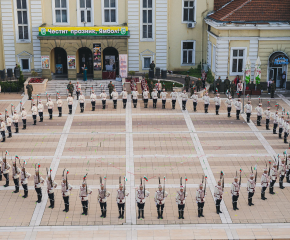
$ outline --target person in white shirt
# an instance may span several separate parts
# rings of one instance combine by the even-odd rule
[[[32,111],[32,115],[34,123],[33,125],[37,125],[36,124],[37,119],[36,121],[37,115],[37,107],[34,105],[36,105],[33,101],[33,106],[31,110]]]
[[[217,93],[216,97],[214,99],[215,104],[216,108],[216,115],[219,115],[219,110],[221,102],[221,100],[219,96],[219,93]]]
[[[196,109],[198,101],[198,96],[195,91],[194,93],[191,97],[192,100],[193,98],[193,104],[194,112],[196,112]]]
[[[22,116],[23,128],[21,129],[25,130],[26,128],[26,124],[27,112],[25,111],[25,107],[22,107],[21,118]]]
[[[73,97],[71,95],[71,93],[70,93],[67,99],[69,111],[69,114],[72,114],[72,109],[73,101]]]
[[[209,97],[207,92],[206,91],[205,96],[203,96],[204,103],[204,107],[205,113],[208,113],[208,109],[210,102],[210,97]]]
[[[95,105],[97,97],[93,89],[91,95],[92,96],[90,96],[92,108],[92,111],[95,111]]]
[[[172,90],[174,91],[170,94],[172,99],[172,109],[175,109],[176,101],[176,100],[178,96],[178,94],[175,90],[175,89]]]
[[[127,99],[128,95],[126,89],[124,88],[120,95],[122,96],[123,105],[123,109],[127,108],[126,107]]]
[[[37,107],[38,107],[38,111],[40,119],[39,123],[40,122],[43,122],[43,111],[44,107],[41,100],[39,100],[39,103]]]
[[[0,122],[1,120],[1,128],[0,131],[1,129],[2,141],[0,142],[5,142],[5,123],[3,119],[1,118]]]
[[[262,200],[266,200],[267,198],[265,196],[265,192],[269,184],[269,181],[270,179],[268,175],[268,171],[267,168],[264,168],[264,173],[262,174],[261,181],[261,188],[262,186],[261,193],[261,198]]]
[[[117,105],[118,93],[114,87],[112,94],[111,92],[111,96],[113,100],[114,109],[117,109]]]
[[[101,94],[100,95],[100,96],[102,100],[102,109],[105,109],[106,107],[106,101],[107,93],[106,95],[105,90],[103,90]]]
[[[162,109],[165,109],[166,103],[166,99],[167,91],[166,93],[164,88],[163,90],[160,94],[160,96],[162,100]]]
[[[82,215],[87,215],[88,213],[88,201],[89,203],[88,195],[93,193],[91,189],[87,187],[86,179],[84,177],[84,180],[81,186],[80,187],[79,198],[80,196],[82,207],[83,207],[83,211]]]
[[[47,108],[48,106],[49,117],[50,115],[49,119],[52,120],[53,113],[53,109],[54,105],[51,99],[49,98],[47,103],[46,104]]]
[[[15,133],[18,133],[19,131],[18,123],[19,119],[19,115],[18,115],[16,110],[15,109],[14,114],[12,118],[15,128]]]
[[[132,92],[133,104],[134,108],[138,107],[137,106],[138,96],[138,91],[136,91],[135,87]]]
[[[262,103],[259,103],[259,106],[256,107],[257,115],[257,126],[261,126],[261,122],[263,111],[262,107]]]
[[[254,176],[253,172],[250,176],[250,180],[249,178],[247,184],[248,200],[248,205],[250,206],[255,205],[251,202],[253,201],[253,197],[255,192],[256,183],[254,177]]]
[[[250,123],[250,118],[252,110],[252,108],[251,101],[248,101],[248,105],[247,103],[244,108],[246,109],[247,121],[247,123]]]
[[[271,130],[269,128],[270,118],[271,116],[270,107],[267,107],[267,109],[264,113],[266,117],[266,130]]]
[[[158,92],[158,96],[160,99],[161,88],[162,90],[162,84],[161,84],[159,79],[157,84],[156,82],[156,89]]]
[[[148,101],[149,93],[146,88],[143,93],[144,107],[145,108],[149,107],[148,106]]]
[[[279,139],[282,139],[282,135],[284,123],[284,117],[283,114],[279,120]]]
[[[82,93],[81,91],[80,93],[79,100],[81,112],[82,114],[84,112],[85,98],[85,97]]]
[[[289,118],[285,121],[284,126],[284,143],[287,144],[288,143],[287,139],[289,135],[289,129],[290,131],[289,126],[289,121],[290,119]]]
[[[154,89],[154,91],[152,93],[153,104],[153,108],[156,108],[157,104],[157,101],[158,97],[156,89]]]
[[[10,135],[6,138],[11,138],[12,136],[11,126],[12,124],[12,120],[9,115],[7,115],[6,120],[6,124],[7,130],[9,134]]]
[[[227,105],[228,117],[231,117],[232,101],[232,97],[230,95],[227,100],[225,102]]]
[[[57,117],[62,117],[62,101],[60,96],[58,96],[57,104],[59,113],[59,116]]]
[[[242,96],[243,90],[243,83],[241,81],[241,79],[237,85],[237,90],[240,98]]]
[[[240,120],[239,117],[242,105],[241,103],[241,99],[239,97],[238,101],[235,102],[236,112],[236,119],[239,120]]]
[[[188,95],[186,91],[185,89],[181,95],[182,101],[182,110],[186,110],[186,103],[188,99]]]

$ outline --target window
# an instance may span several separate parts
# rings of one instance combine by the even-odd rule
[[[113,23],[117,24],[117,0],[102,0],[104,1],[104,5],[103,7],[104,11],[103,18],[103,23],[105,24],[109,24]]]
[[[28,13],[27,0],[17,0],[16,5],[17,3],[17,20],[18,36],[18,40],[29,40],[29,36],[28,17]]]
[[[232,48],[231,51],[231,75],[240,74],[238,73],[243,73],[243,70],[245,62],[246,48]]]
[[[216,68],[216,47],[217,46],[213,45],[213,49],[212,64],[212,72],[215,72]]]
[[[195,20],[195,1],[193,0],[183,0],[183,22],[187,22],[186,23],[190,22],[194,22]]]
[[[29,59],[21,59],[21,67],[22,71],[26,72],[31,70],[30,69]]]
[[[152,57],[143,57],[143,69],[150,69],[150,65],[152,61],[152,59],[151,61]]]
[[[142,38],[145,39],[153,39],[153,0],[142,0]]]
[[[93,0],[79,0],[77,1],[78,17],[78,26],[93,26],[94,21],[93,16]]]
[[[185,64],[190,65],[194,65],[195,63],[195,41],[182,41],[182,59],[181,64],[183,65]]]
[[[68,4],[67,0],[52,0],[54,1],[54,5],[55,23],[68,23]]]

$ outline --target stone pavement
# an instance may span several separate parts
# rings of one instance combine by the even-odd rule
[[[203,112],[203,100],[199,100],[197,112],[193,112],[192,99],[187,102],[187,111],[182,111],[178,101],[175,111],[171,109],[171,101],[167,100],[166,109],[161,109],[161,101],[158,100],[157,109],[153,109],[151,99],[148,109],[144,109],[142,100],[139,99],[137,109],[132,106],[129,98],[127,108],[123,110],[121,98],[118,102],[118,109],[114,110],[111,100],[107,100],[107,110],[101,110],[101,100],[97,101],[96,111],[92,113],[90,102],[87,98],[85,112],[81,114],[78,102],[74,101],[73,115],[68,115],[68,108],[64,97],[63,117],[59,119],[55,104],[53,120],[48,120],[47,106],[45,107],[44,122],[33,126],[29,102],[25,96],[22,101],[28,112],[27,129],[23,130],[20,122],[20,133],[0,144],[0,151],[9,151],[8,159],[17,155],[27,162],[27,171],[34,175],[34,165],[40,163],[42,176],[46,176],[46,168],[52,168],[55,181],[60,185],[64,168],[69,170],[68,180],[73,187],[70,198],[70,210],[67,214],[62,211],[64,206],[59,185],[55,193],[56,204],[53,210],[49,209],[45,185],[43,189],[43,200],[41,204],[35,204],[36,196],[31,178],[29,182],[29,197],[22,199],[23,191],[21,186],[19,195],[13,194],[14,186],[12,179],[8,188],[0,187],[0,239],[147,239],[289,239],[290,215],[290,184],[283,184],[287,187],[283,191],[276,186],[274,195],[270,195],[266,191],[267,202],[260,199],[260,181],[262,170],[273,155],[281,154],[290,147],[265,128],[265,119],[263,118],[261,127],[256,126],[256,114],[253,110],[251,123],[247,124],[243,115],[238,122],[235,118],[235,111],[233,107],[231,119],[227,117],[225,99],[222,99],[220,115],[216,116],[214,104],[212,99],[208,115]],[[118,208],[115,200],[119,176],[127,177],[126,188],[130,194],[126,202],[126,218],[122,220],[118,219]],[[135,198],[135,192],[144,174],[149,180],[146,184],[146,189],[151,193],[145,204],[145,219],[138,219]],[[162,180],[166,175],[166,190],[169,194],[166,200],[163,220],[158,220],[154,198],[159,176]],[[179,220],[175,198],[180,178],[188,177],[187,188],[188,195],[185,210],[185,220]],[[108,213],[105,219],[100,217],[100,208],[97,201],[97,190],[99,186],[99,177],[107,177],[107,190],[111,192],[108,202]],[[81,216],[81,205],[78,195],[83,176],[88,173],[88,185],[94,191],[89,198],[89,216]],[[208,176],[207,194],[203,218],[198,218],[195,197],[196,190],[204,175]],[[213,191],[221,169],[225,174],[225,190],[221,210],[224,214],[216,215]],[[242,167],[242,187],[238,205],[240,211],[233,211],[231,202],[230,187],[236,172]],[[247,201],[246,183],[251,170],[256,164],[258,169],[257,189],[253,200],[254,206],[248,207]],[[10,102],[19,107],[20,95],[6,94],[4,99],[0,94],[0,111],[3,115],[5,108],[10,112]],[[279,98],[271,99],[272,113],[277,103],[287,111],[290,111],[290,99],[279,94]],[[258,98],[252,98],[253,109],[258,103]],[[267,100],[263,99],[263,109],[267,108]]]

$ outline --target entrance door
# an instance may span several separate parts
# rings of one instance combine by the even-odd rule
[[[83,73],[82,67],[83,69],[84,64],[86,65],[88,69],[87,74],[93,74],[93,57],[92,52],[89,48],[85,47],[78,49],[79,53],[79,65],[80,73]]]
[[[55,74],[58,75],[63,75],[68,73],[67,70],[67,55],[66,51],[63,48],[57,47],[54,49],[55,59]]]
[[[108,47],[103,50],[103,63],[102,68],[103,66],[103,79],[115,79],[117,75],[118,77],[119,75],[119,54],[116,48],[110,47]]]

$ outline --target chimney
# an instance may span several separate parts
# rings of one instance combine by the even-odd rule
[[[216,11],[229,2],[231,2],[231,0],[214,0],[214,11]]]

